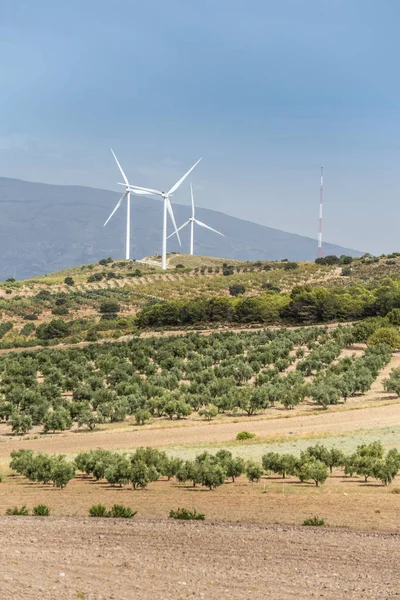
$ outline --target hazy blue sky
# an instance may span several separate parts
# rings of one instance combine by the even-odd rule
[[[376,253],[400,249],[398,234],[400,183],[399,33],[400,3],[396,0],[82,0],[59,2],[52,0],[0,0],[0,176],[63,184],[80,184],[116,190],[120,179],[108,147],[112,146],[134,184],[167,188],[200,156],[205,157],[192,176],[198,204],[280,229],[316,237],[320,164],[325,166],[325,240]],[[188,185],[174,197],[177,202],[188,203]]]

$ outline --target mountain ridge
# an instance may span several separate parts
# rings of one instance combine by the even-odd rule
[[[117,192],[78,185],[58,185],[0,177],[0,251],[3,257],[0,267],[0,281],[15,275],[19,279],[35,276],[77,265],[94,262],[105,256],[123,257],[125,244],[125,211],[123,205],[104,229],[103,225],[121,195]],[[195,253],[206,256],[221,256],[233,260],[313,260],[316,255],[316,240],[297,234],[289,233],[210,209],[196,207],[196,213],[202,221],[224,233],[225,237],[218,236],[202,228],[197,228],[195,232]],[[131,256],[136,259],[155,254],[161,251],[162,210],[160,200],[133,196],[131,228],[132,235]],[[360,257],[362,252],[326,242],[324,246],[324,254],[347,254]],[[174,203],[174,212],[178,226],[189,218],[190,206]],[[189,232],[184,230],[182,234],[182,250],[175,239],[169,240],[168,251],[189,251]]]

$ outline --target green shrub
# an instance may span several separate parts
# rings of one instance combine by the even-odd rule
[[[252,439],[256,437],[256,434],[245,431],[241,431],[243,432],[239,432],[236,437],[236,440],[242,441],[243,440]]]
[[[100,265],[104,266],[108,265],[108,264],[113,262],[112,256],[107,258],[101,259],[99,262]]]
[[[29,515],[29,511],[26,505],[23,505],[20,509],[16,506],[12,508],[7,509],[5,514],[8,516],[27,516]]]
[[[240,284],[234,284],[230,286],[229,287],[229,292],[231,296],[236,296],[241,295],[245,293],[245,286]]]
[[[109,517],[116,518],[133,518],[137,513],[137,511],[133,511],[128,507],[122,506],[124,505],[114,504],[108,514]]]
[[[137,513],[137,511],[133,511],[128,507],[122,506],[124,505],[114,504],[110,510],[107,510],[105,506],[101,504],[97,504],[92,506],[89,510],[89,514],[91,517],[110,518],[133,518]]]
[[[104,277],[102,273],[93,273],[95,274],[91,274],[87,279],[87,282],[90,283],[100,281],[104,278],[102,277]]]
[[[284,266],[284,270],[286,271],[295,270],[299,268],[299,267],[298,263],[294,262],[287,262]]]
[[[68,315],[69,313],[68,308],[65,306],[56,306],[51,311],[53,315],[63,316],[64,315]]]
[[[13,325],[10,321],[6,322],[0,323],[0,338],[1,338],[13,328]]]
[[[33,516],[49,516],[50,514],[50,510],[48,506],[43,504],[40,504],[34,507],[32,512]]]
[[[317,516],[313,516],[308,518],[303,521],[303,526],[312,526],[316,527],[317,526],[321,526],[325,525],[325,521],[324,519]]]
[[[120,312],[120,306],[118,302],[110,300],[109,300],[102,302],[100,306],[100,313],[105,314],[111,314]]]
[[[199,513],[194,509],[192,511],[185,508],[179,508],[176,510],[170,510],[169,517],[174,519],[181,520],[205,520],[205,514]]]
[[[55,319],[46,324],[44,323],[38,326],[36,331],[36,335],[39,339],[44,340],[48,340],[66,337],[69,333],[70,329],[70,325],[62,320],[60,319]]]
[[[368,338],[367,342],[368,346],[372,347],[378,345],[382,344],[386,344],[392,350],[398,350],[400,347],[400,335],[397,330],[393,327],[383,327],[378,329]]]
[[[105,506],[101,504],[96,504],[98,505],[92,505],[92,506],[89,510],[89,515],[92,517],[100,517],[105,518],[103,517],[108,517],[108,511],[106,507]]]

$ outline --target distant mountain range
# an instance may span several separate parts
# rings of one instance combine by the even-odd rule
[[[18,280],[78,265],[97,261],[103,257],[124,258],[125,239],[125,211],[123,206],[104,229],[103,224],[118,200],[119,193],[86,187],[42,184],[7,178],[0,178],[0,280],[15,276]],[[288,233],[207,209],[196,208],[196,217],[225,234],[223,238],[202,228],[197,228],[195,239],[195,254],[207,256],[215,256],[239,260],[313,260],[316,255],[316,240],[302,236]],[[136,259],[161,252],[162,204],[157,200],[132,196],[132,239],[131,256]],[[324,247],[324,254],[347,254],[358,257],[361,252],[326,243]],[[178,226],[188,219],[190,211],[188,206],[174,204],[173,208]],[[189,251],[189,227],[182,232],[182,252]],[[171,239],[167,251],[180,251],[177,240]]]

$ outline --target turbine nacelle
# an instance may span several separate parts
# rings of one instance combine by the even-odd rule
[[[167,233],[167,215],[169,214],[171,220],[180,245],[181,243],[179,233],[171,205],[170,198],[201,160],[201,158],[175,183],[169,191],[163,191],[151,188],[142,187],[130,184],[117,159],[113,151],[112,152],[122,175],[124,183],[120,182],[117,183],[125,187],[125,191],[114,210],[105,224],[107,224],[110,219],[119,207],[126,196],[129,202],[130,194],[157,196],[161,197],[163,199],[164,207],[162,249],[162,268],[166,270],[166,255]]]
[[[193,255],[194,251],[194,224],[207,229],[224,237],[224,234],[216,230],[204,223],[195,218],[195,211],[193,191],[192,184],[190,184],[191,194],[192,216],[182,225],[174,232],[167,237],[169,238],[176,234],[183,229],[188,225],[192,226],[191,227],[190,246],[190,254]]]

